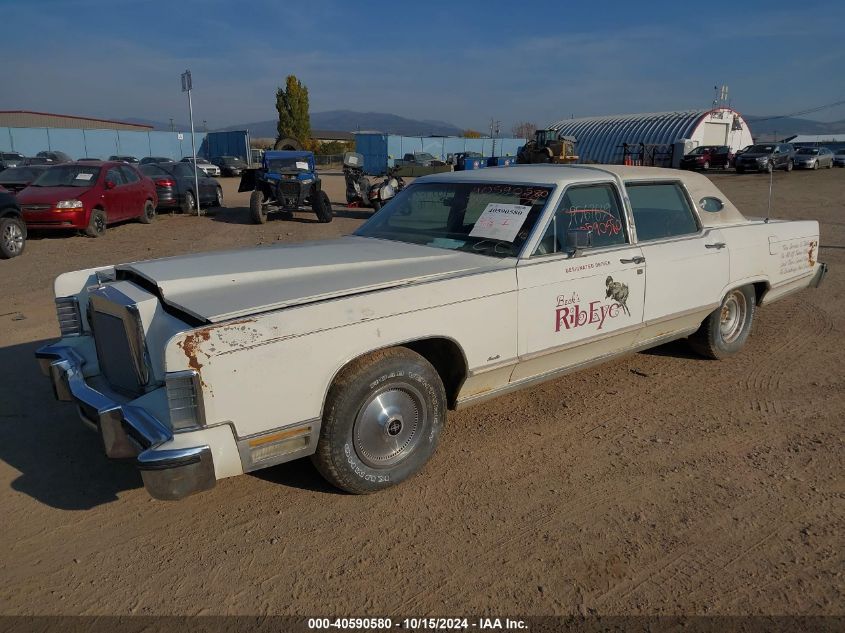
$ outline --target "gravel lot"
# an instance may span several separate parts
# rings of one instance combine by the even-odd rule
[[[845,386],[843,294],[845,287],[845,169],[775,175],[774,216],[822,221],[821,259],[832,267],[826,283],[762,310],[745,352],[725,362],[702,361],[677,342],[450,415],[439,451],[420,476],[394,489],[365,498],[341,494],[325,485],[307,459],[220,482],[214,490],[174,504],[150,500],[132,466],[106,461],[96,437],[80,424],[71,405],[56,403],[32,356],[34,349],[56,336],[51,280],[62,271],[189,252],[331,237],[349,233],[370,213],[336,205],[332,224],[318,224],[310,212],[260,226],[249,224],[246,194],[235,194],[236,180],[223,178],[227,207],[211,217],[160,216],[150,227],[132,222],[111,228],[101,240],[59,234],[33,235],[22,258],[0,263],[0,515],[5,553],[0,559],[1,614],[307,614],[437,616],[468,614],[842,614],[845,610],[845,519]],[[723,174],[712,178],[748,216],[765,213],[768,176]],[[327,175],[326,187],[334,203],[344,200],[342,176]]]

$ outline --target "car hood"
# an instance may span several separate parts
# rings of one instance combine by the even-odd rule
[[[745,159],[751,158],[752,159],[769,157],[773,155],[770,153],[757,153],[745,152],[738,157]]]
[[[457,275],[500,269],[514,265],[512,261],[448,250],[378,239],[349,236],[340,239],[181,256],[115,266],[121,277],[131,278],[136,275],[156,285],[163,301],[201,320],[215,322],[302,304]]]
[[[48,204],[69,199],[78,199],[92,189],[89,187],[75,187],[71,186],[59,187],[39,187],[29,186],[18,194],[18,200],[20,204]]]

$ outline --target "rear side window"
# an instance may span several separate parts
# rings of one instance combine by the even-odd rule
[[[127,183],[131,183],[138,182],[139,178],[135,171],[131,168],[126,166],[121,166],[120,170],[123,175],[124,179]]]
[[[697,233],[699,229],[695,216],[679,183],[627,183],[626,187],[631,204],[638,240],[643,241],[663,239]]]

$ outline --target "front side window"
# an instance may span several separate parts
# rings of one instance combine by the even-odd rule
[[[354,235],[404,242],[501,258],[518,256],[551,195],[553,187],[548,185],[524,185],[489,183],[418,183],[405,189],[356,231]]]
[[[592,232],[592,248],[598,248],[623,244],[628,241],[625,231],[620,202],[614,186],[610,184],[593,185],[569,187],[565,192],[543,236],[535,250],[534,255],[544,255],[565,252],[566,234],[568,230],[584,230]]]
[[[682,187],[679,183],[627,183],[626,187],[633,214],[634,223],[639,241],[656,240],[698,233],[699,228],[694,213],[687,200]]]
[[[118,168],[112,168],[107,171],[106,177],[106,182],[113,182],[117,186],[123,185],[124,181],[122,176]]]

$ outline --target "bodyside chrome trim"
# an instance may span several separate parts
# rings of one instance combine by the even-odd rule
[[[456,406],[457,410],[503,395],[572,373],[600,364],[612,359],[634,353],[688,336],[698,329],[692,328],[645,341],[632,347],[598,357],[584,362],[550,371],[540,375],[527,378],[504,386],[498,389],[461,399],[459,398]]]

